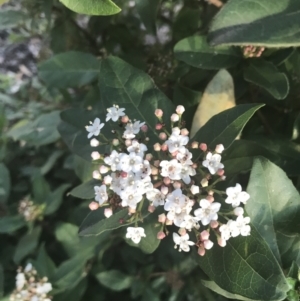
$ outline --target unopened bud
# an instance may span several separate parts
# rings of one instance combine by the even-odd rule
[[[224,150],[224,146],[221,144],[220,144],[216,146],[215,151],[217,153],[221,154]]]
[[[163,151],[167,151],[168,149],[168,148],[167,144],[162,144],[161,147],[162,152]]]
[[[154,162],[154,166],[159,167],[160,165],[160,161],[159,160],[155,160]]]
[[[214,197],[210,195],[209,194],[206,198],[211,204],[214,200]]]
[[[170,119],[171,119],[172,122],[176,122],[179,121],[179,115],[175,114],[172,114]]]
[[[136,209],[134,208],[128,207],[128,210],[129,214],[134,214],[136,211]]]
[[[143,132],[147,132],[148,130],[148,126],[145,124],[141,126],[141,131]]]
[[[176,109],[176,113],[179,115],[182,115],[185,110],[184,106],[180,105],[178,105]]]
[[[90,145],[93,147],[97,147],[99,145],[99,141],[97,139],[93,138],[92,140],[91,138]]]
[[[150,161],[152,160],[153,156],[152,154],[148,153],[147,155],[146,153],[145,160]]]
[[[200,246],[198,249],[198,253],[200,256],[204,256],[205,254],[205,250],[203,246]]]
[[[149,205],[148,208],[148,212],[153,213],[155,210],[156,209],[155,206],[151,205]]]
[[[214,191],[210,190],[208,191],[208,195],[214,196],[212,195],[214,195]]]
[[[119,144],[119,140],[117,139],[113,139],[112,142],[113,147],[114,146],[118,146]]]
[[[157,130],[161,130],[163,127],[163,125],[159,123],[155,125],[155,129]]]
[[[128,147],[131,146],[132,142],[130,139],[126,139],[125,141],[125,145]]]
[[[166,216],[163,212],[163,214],[158,215],[158,222],[159,222],[164,224],[166,221]]]
[[[208,185],[208,180],[205,178],[204,177],[201,181],[202,188],[203,187],[207,187]]]
[[[206,150],[207,152],[207,144],[203,143],[202,142],[199,146],[200,149],[205,152]]]
[[[124,171],[122,171],[120,175],[121,175],[122,178],[126,178],[128,175],[128,173]]]
[[[165,195],[167,195],[169,191],[168,187],[164,186],[161,187],[161,192]]]
[[[121,121],[123,123],[128,123],[129,119],[130,118],[126,115],[124,116],[122,116]]]
[[[218,227],[219,225],[218,221],[217,221],[214,220],[210,222],[210,227],[214,229]]]
[[[151,174],[154,175],[158,175],[158,168],[157,168],[153,166],[151,166]]]
[[[109,175],[105,176],[103,179],[103,183],[106,185],[110,185],[112,181],[112,177]]]
[[[199,143],[197,141],[193,141],[195,142],[192,142],[191,147],[193,149],[197,149],[199,147]]]
[[[226,180],[226,176],[221,176],[221,180],[225,181]]]
[[[226,240],[220,237],[219,236],[218,241],[219,246],[224,247],[226,246]]]
[[[161,151],[161,145],[159,143],[155,143],[153,147],[155,151]]]
[[[166,140],[167,138],[167,137],[166,133],[162,132],[159,134],[159,138],[162,140]]]
[[[244,214],[244,209],[241,207],[237,207],[234,209],[234,213],[236,216],[240,216]]]
[[[93,178],[96,179],[100,179],[101,177],[100,173],[98,173],[100,172],[96,170],[94,171],[93,172]]]
[[[104,213],[104,215],[106,218],[110,218],[108,217],[112,216],[113,212],[111,208],[105,208]]]
[[[103,174],[107,173],[109,170],[109,168],[107,166],[103,165],[101,165],[99,171],[100,169],[100,173]]]
[[[200,190],[199,186],[193,185],[192,185],[190,189],[191,193],[194,195],[199,193],[200,191]]]
[[[161,231],[157,233],[157,239],[161,240],[165,238],[166,236],[164,232],[162,231]]]
[[[181,135],[186,136],[190,135],[189,134],[189,132],[186,128],[182,128],[184,129],[181,129]]]
[[[169,185],[171,182],[170,178],[169,177],[165,177],[163,180],[163,181],[165,185]]]
[[[185,228],[180,228],[178,232],[181,236],[185,235],[187,233]]]
[[[155,112],[156,117],[161,118],[163,115],[163,111],[160,109],[156,109]]]
[[[225,171],[223,169],[219,169],[217,172],[217,175],[222,176],[224,175]]]
[[[92,201],[89,205],[90,210],[97,210],[99,208],[99,204],[98,203],[93,201],[93,203]]]
[[[173,223],[173,221],[168,219],[167,218],[165,224],[168,225],[172,225]]]
[[[181,183],[177,181],[176,180],[173,184],[174,189],[180,189],[181,187]]]
[[[95,151],[91,153],[91,156],[93,160],[97,160],[101,158],[101,156],[99,152]]]
[[[210,235],[210,233],[206,230],[205,230],[200,233],[201,237],[201,241],[202,240],[205,241],[203,240],[208,240]]]
[[[209,240],[206,240],[202,243],[204,244],[204,248],[208,250],[212,248],[214,244],[213,242]]]

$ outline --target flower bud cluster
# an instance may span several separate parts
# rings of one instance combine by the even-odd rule
[[[108,206],[105,210],[105,215],[108,219],[117,208],[128,208],[131,222],[135,223],[135,227],[128,227],[126,237],[137,244],[146,234],[142,226],[137,226],[141,219],[144,202],[150,213],[155,213],[157,207],[162,207],[165,213],[158,215],[158,221],[161,225],[162,231],[158,231],[157,238],[162,239],[168,234],[167,225],[174,225],[178,227],[178,233],[173,233],[173,239],[176,247],[181,251],[189,251],[191,246],[197,246],[199,255],[204,255],[206,251],[212,248],[214,244],[209,235],[214,234],[220,246],[225,246],[228,239],[240,235],[250,235],[249,217],[243,217],[244,211],[240,204],[245,204],[250,197],[239,184],[226,190],[227,198],[223,201],[233,207],[231,215],[237,217],[236,220],[228,218],[228,211],[223,213],[221,209],[221,203],[214,200],[214,193],[225,194],[214,189],[216,183],[225,179],[224,170],[224,165],[221,161],[224,148],[222,144],[217,145],[214,151],[209,150],[208,146],[204,143],[189,140],[187,129],[183,128],[182,115],[184,111],[184,106],[178,106],[175,113],[170,116],[172,126],[169,132],[163,120],[163,111],[158,108],[155,112],[158,122],[155,128],[160,141],[151,146],[150,153],[147,144],[149,140],[146,136],[147,129],[145,123],[137,120],[131,121],[125,114],[124,109],[114,106],[108,109],[106,121],[121,122],[115,128],[115,132],[119,132],[119,144],[113,143],[111,153],[103,157],[99,156],[101,163],[99,171],[102,175],[102,185],[94,186],[95,196],[95,201],[90,204],[90,209],[95,210],[102,206]],[[101,128],[104,126],[97,117],[94,122],[86,128],[89,133],[88,138],[99,135]],[[192,160],[196,151],[196,157],[203,159]],[[193,242],[190,238],[191,234],[195,237]],[[97,141],[93,141],[93,145],[97,145]]]
[[[52,290],[52,285],[49,283],[47,278],[45,277],[41,279],[38,277],[37,272],[32,266],[29,262],[23,270],[21,267],[17,270],[16,283],[16,288],[11,295],[9,300],[12,301],[51,301],[51,297],[47,294]]]
[[[42,217],[43,211],[43,210],[42,206],[35,205],[28,197],[27,197],[20,201],[18,209],[19,214],[20,214],[24,217],[26,221],[34,221]]]

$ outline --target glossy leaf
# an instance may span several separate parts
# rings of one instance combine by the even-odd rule
[[[23,217],[19,215],[15,215],[17,216],[8,216],[0,217],[0,233],[11,233],[25,226],[25,221]]]
[[[107,270],[109,271],[102,272],[96,275],[96,279],[103,285],[115,291],[120,291],[129,288],[134,280],[133,276],[126,275],[123,273],[117,270]]]
[[[92,54],[75,51],[71,51],[60,54],[54,56],[46,61],[42,62],[39,66],[39,77],[44,81],[47,86],[59,89],[60,88],[65,88],[81,86],[88,84],[95,80],[98,74],[99,70],[99,63],[97,59]]]
[[[63,4],[71,10],[72,10],[80,14],[95,15],[112,15],[117,13],[121,11],[121,9],[115,4],[112,1],[108,0],[86,0],[83,2],[79,0],[60,0]]]
[[[274,255],[280,263],[281,261],[279,249],[277,241],[279,241],[277,234],[278,231],[287,235],[297,233],[300,226],[300,197],[298,192],[292,183],[281,169],[269,161],[263,158],[257,158],[254,162],[247,190],[251,197],[247,203],[245,208],[251,219],[253,225],[269,245]],[[294,245],[296,239],[292,239]]]
[[[33,265],[37,271],[40,277],[46,277],[50,278],[51,277],[55,274],[56,270],[56,267],[50,256],[47,253],[44,245],[42,245],[39,250],[39,252],[37,258],[34,262]]]
[[[176,44],[174,49],[175,57],[179,60],[183,61],[189,65],[199,68],[206,69],[215,69],[228,68],[234,66],[241,60],[242,56],[240,51],[236,49],[228,47],[212,47],[207,43],[206,36],[193,36],[184,39],[180,41]]]
[[[278,71],[276,67],[270,62],[259,59],[256,60],[252,60],[250,65],[244,70],[244,77],[246,81],[253,83],[261,87],[267,91],[276,99],[283,99],[287,97],[289,90],[289,82],[287,76],[283,73]]]
[[[6,202],[8,198],[10,193],[11,183],[9,170],[7,168],[3,163],[0,163],[0,203],[4,203]]]
[[[81,184],[73,189],[70,193],[73,196],[82,199],[93,199],[95,196],[94,187],[97,186],[101,185],[101,181],[94,179],[93,179],[89,181]]]
[[[2,265],[0,265],[0,298],[2,298],[4,294],[4,273]]]
[[[213,45],[223,44],[234,45],[263,45],[269,47],[280,47],[299,46],[300,30],[300,4],[298,0],[284,0],[280,1],[264,0],[259,1],[255,0],[240,1],[238,0],[231,0],[225,5],[215,17],[210,28],[209,39]]]
[[[250,236],[245,237],[239,237],[228,239],[226,247],[222,248],[217,246],[206,252],[205,256],[202,257],[195,253],[195,258],[197,262],[203,270],[222,290],[253,300],[281,300],[285,299],[288,288],[284,275],[279,264],[267,244],[253,226]]]
[[[236,138],[241,132],[246,124],[256,111],[264,105],[262,104],[243,104],[227,110],[212,117],[196,134],[192,139],[202,143],[206,143],[210,149],[214,149],[217,144],[224,144],[225,149],[229,147]]]

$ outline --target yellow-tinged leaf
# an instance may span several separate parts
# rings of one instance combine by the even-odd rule
[[[221,69],[213,78],[209,83],[206,88],[201,99],[196,112],[194,116],[190,134],[191,139],[203,125],[213,116],[236,105],[235,101],[234,92],[234,87],[233,80],[230,74],[225,69]]]

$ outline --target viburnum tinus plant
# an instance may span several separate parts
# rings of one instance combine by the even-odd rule
[[[182,115],[185,110],[182,105],[177,106],[176,111],[170,116],[165,116],[161,109],[156,109],[153,113],[158,118],[155,128],[158,133],[159,141],[152,146],[155,152],[149,153],[147,145],[149,141],[147,135],[148,127],[146,123],[138,120],[133,120],[125,114],[125,109],[115,105],[107,109],[106,122],[112,122],[111,154],[100,154],[95,150],[91,155],[93,160],[100,164],[99,171],[94,171],[93,176],[102,181],[102,186],[94,186],[95,200],[89,206],[91,210],[96,210],[100,207],[105,207],[104,214],[108,219],[120,208],[128,208],[128,214],[125,221],[134,225],[127,228],[126,238],[130,239],[137,245],[146,235],[143,226],[143,207],[147,207],[149,213],[155,215],[160,229],[156,238],[160,240],[170,233],[168,226],[173,224],[180,229],[172,234],[175,246],[180,251],[190,252],[190,247],[195,245],[198,249],[198,254],[202,256],[215,244],[210,240],[210,235],[214,235],[221,247],[226,246],[226,241],[232,237],[250,235],[250,218],[244,216],[244,210],[240,205],[246,204],[250,196],[247,192],[242,191],[241,185],[237,183],[235,187],[229,187],[224,191],[220,191],[215,188],[215,184],[225,179],[224,166],[221,162],[221,154],[225,147],[221,144],[217,145],[214,150],[209,150],[206,144],[197,141],[189,142],[189,132],[184,126]],[[98,117],[86,127],[91,146],[97,147],[100,142],[95,137],[101,136],[101,129],[106,125]],[[170,117],[171,125],[168,129],[163,120]],[[231,210],[221,208],[224,203],[231,204]],[[220,196],[220,202],[215,201],[215,195]],[[163,213],[156,208],[163,207]],[[154,223],[151,227],[158,227]]]

